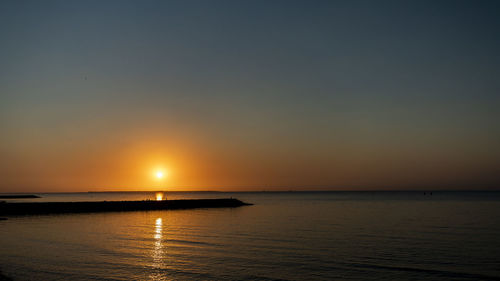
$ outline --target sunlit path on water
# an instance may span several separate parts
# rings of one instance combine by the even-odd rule
[[[162,230],[163,224],[162,218],[158,218],[155,220],[154,231],[154,246],[152,252],[152,265],[154,272],[150,276],[152,280],[165,280],[166,276],[161,275],[161,270],[164,266],[164,254],[166,250],[162,242],[163,236]]]

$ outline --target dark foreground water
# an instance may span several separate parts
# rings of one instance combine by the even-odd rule
[[[15,280],[331,280],[491,280],[500,279],[500,192],[434,192],[432,196],[417,192],[344,192],[292,193],[167,193],[168,198],[196,198],[235,197],[256,205],[232,209],[212,209],[60,215],[10,218],[0,222],[0,270]],[[38,201],[132,200],[154,198],[152,193],[85,193],[81,194],[48,194]]]

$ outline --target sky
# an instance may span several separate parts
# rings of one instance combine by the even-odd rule
[[[494,1],[115,1],[2,1],[0,5],[0,192],[58,192],[138,190],[379,190],[500,189],[500,2]],[[167,175],[160,181],[153,176],[158,169]]]

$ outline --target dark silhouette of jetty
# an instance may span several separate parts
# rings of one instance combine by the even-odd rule
[[[164,210],[190,209],[201,208],[233,208],[252,204],[245,203],[237,199],[229,198],[231,199],[199,199],[187,200],[137,201],[112,201],[90,202],[51,202],[29,203],[10,203],[4,202],[0,203],[0,216],[13,215],[32,215],[49,214],[72,213],[110,212],[135,211]]]
[[[34,195],[0,195],[0,199],[28,199],[41,198],[40,196]]]

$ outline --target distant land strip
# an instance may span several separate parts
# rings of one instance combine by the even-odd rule
[[[28,199],[41,198],[40,196],[34,195],[0,195],[0,199]]]
[[[249,205],[252,205],[233,198],[226,199],[197,199],[175,200],[169,200],[155,201],[151,200],[143,201],[110,201],[88,202],[58,202],[22,203],[14,203],[0,202],[0,216],[15,215],[33,215],[48,214],[71,213],[113,212],[134,211],[167,210],[205,208],[231,208]]]

